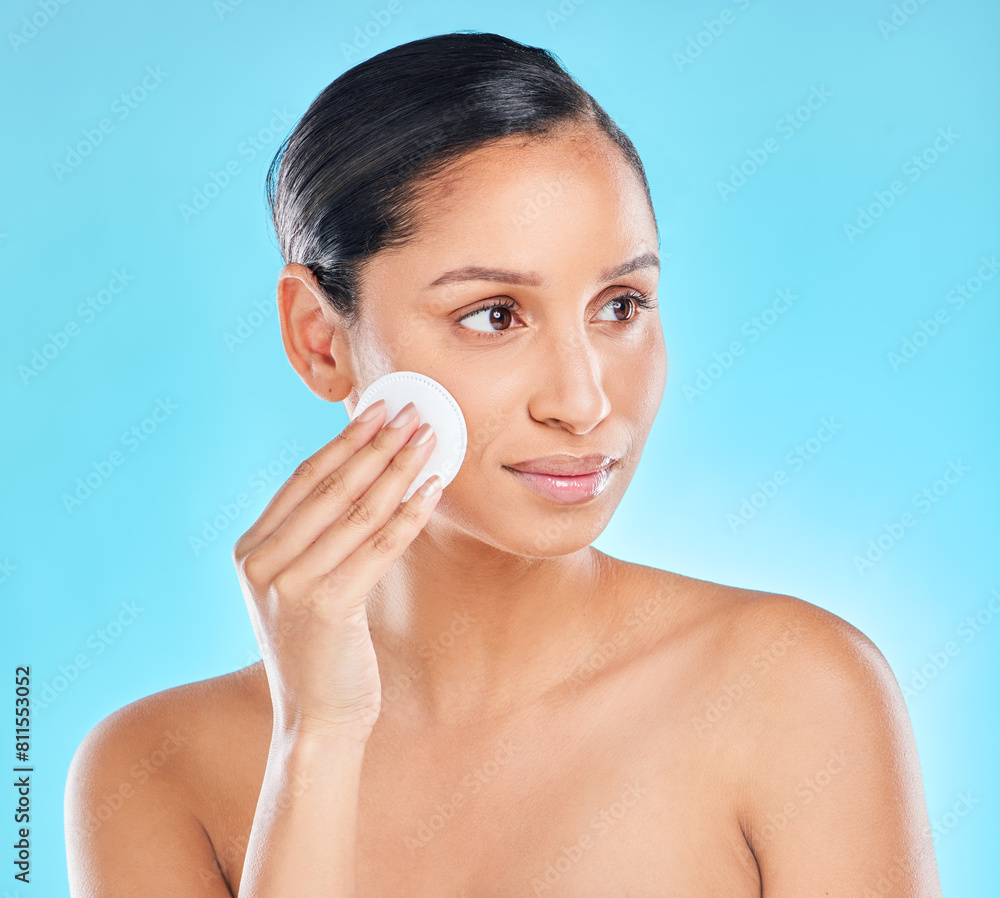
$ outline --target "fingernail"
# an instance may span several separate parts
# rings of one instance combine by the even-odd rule
[[[416,413],[416,408],[413,402],[408,402],[392,420],[389,424],[388,427],[398,428],[404,426]]]
[[[372,420],[385,410],[385,399],[379,399],[363,411],[355,420],[362,422],[367,422]]]
[[[430,496],[442,488],[442,479],[439,475],[435,474],[417,490],[417,493],[424,497]]]
[[[417,446],[427,441],[430,437],[433,431],[432,427],[429,423],[425,422],[417,429],[408,441],[406,445],[411,446]]]

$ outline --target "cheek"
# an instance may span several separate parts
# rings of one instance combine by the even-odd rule
[[[505,462],[511,460],[510,434],[516,434],[520,425],[516,421],[517,408],[508,399],[506,404],[493,404],[488,393],[484,396],[477,395],[475,400],[456,396],[466,421],[467,439],[466,453],[461,467],[452,483],[453,504],[450,510],[456,521],[471,530],[477,530],[482,520],[491,518],[491,509],[496,509],[509,500],[504,481],[508,475],[499,467]],[[463,391],[466,397],[470,391],[467,383]]]
[[[466,420],[468,435],[467,457],[471,456],[476,459],[480,459],[496,441],[505,428],[512,424],[513,413],[507,409],[497,408],[486,408],[474,415],[467,415]]]
[[[647,431],[651,427],[662,400],[666,382],[667,360],[662,330],[657,328],[650,340],[648,348],[643,353],[644,364],[631,369],[635,372],[634,377],[623,379],[623,385],[627,387],[631,393],[631,400],[623,396],[622,400],[628,403],[631,410],[630,417],[637,421],[643,421]]]
[[[384,375],[403,368],[397,362],[392,338],[380,330],[370,328],[359,332],[353,341],[354,357],[357,365],[359,377],[367,384]]]
[[[478,464],[503,437],[504,431],[509,428],[513,432],[527,420],[525,407],[526,395],[524,385],[514,382],[509,375],[488,373],[465,361],[459,370],[455,364],[441,366],[440,382],[452,394],[462,411],[466,423],[467,437],[466,457]]]

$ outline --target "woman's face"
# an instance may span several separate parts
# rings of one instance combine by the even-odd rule
[[[468,448],[461,469],[445,490],[427,528],[449,525],[501,549],[529,556],[561,555],[587,547],[606,526],[631,480],[663,395],[667,360],[656,302],[659,269],[655,223],[640,179],[601,130],[575,125],[543,139],[510,138],[466,154],[422,196],[419,235],[403,247],[379,252],[366,269],[361,287],[361,319],[350,338],[358,381],[345,402],[351,415],[362,392],[375,378],[395,370],[415,370],[440,382],[458,401],[468,426]],[[593,454],[615,458],[600,493],[578,504],[561,504],[538,494],[508,467],[549,455],[585,456]],[[654,307],[642,309],[628,293],[645,294]]]

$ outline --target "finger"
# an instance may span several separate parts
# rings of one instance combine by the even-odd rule
[[[234,556],[241,557],[260,544],[272,534],[288,515],[316,486],[331,471],[336,469],[368,442],[380,429],[386,415],[385,401],[379,400],[379,412],[369,421],[353,420],[329,442],[299,464],[290,476],[276,492],[254,524],[239,538],[234,549]]]
[[[429,439],[420,445],[406,445],[393,456],[386,468],[363,494],[351,504],[309,544],[289,566],[295,580],[319,580],[345,561],[379,530],[385,527],[394,514],[401,513],[401,499],[432,452],[436,437],[432,430]],[[407,513],[411,516],[423,499],[415,493],[402,508],[414,503]]]
[[[411,458],[416,453],[421,460],[409,472],[409,479],[399,490],[399,497],[384,509],[375,509],[364,495],[390,465],[418,428],[419,415],[415,415],[400,426],[387,425],[343,464],[316,483],[315,487],[287,516],[271,535],[255,549],[254,566],[259,577],[264,579],[286,568],[339,519],[349,515],[347,533],[356,526],[366,530],[364,536],[385,522],[397,506],[402,495],[429,456],[434,441],[414,447],[405,447],[404,458]],[[399,462],[393,468],[393,480],[398,478]],[[324,575],[334,565],[329,563],[323,570]]]
[[[443,491],[439,488],[429,496],[421,496],[418,490],[406,503],[402,503],[386,524],[362,541],[360,546],[335,568],[324,575],[310,596],[311,610],[328,618],[349,613],[355,608],[363,606],[367,595],[423,528],[441,497]],[[427,480],[440,484],[442,479],[436,474]]]

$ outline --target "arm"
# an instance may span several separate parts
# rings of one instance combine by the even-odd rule
[[[182,895],[188,898],[235,898],[218,864],[212,841],[193,811],[183,786],[183,769],[191,770],[189,732],[163,723],[178,716],[154,712],[140,701],[114,712],[92,729],[78,747],[70,766],[65,795],[65,825],[71,898],[153,898]],[[355,895],[357,810],[361,767],[366,740],[359,737],[287,733],[275,730],[246,853],[238,898],[322,894],[342,898]]]
[[[278,731],[273,734],[268,760],[250,836],[238,898],[266,898],[270,896],[321,894],[346,898],[356,895],[357,810],[365,740],[359,738],[284,734]]]
[[[272,898],[289,895],[353,898],[356,893],[357,817],[363,751],[381,708],[381,683],[367,615],[367,595],[423,527],[440,496],[440,489],[417,493],[405,503],[399,502],[435,443],[429,424],[418,427],[415,406],[382,428],[386,409],[375,404],[296,469],[251,528],[234,545],[233,558],[262,654],[272,706],[272,737],[248,846],[239,898]],[[424,486],[442,483],[436,474]]]
[[[154,898],[182,895],[192,898],[231,898],[231,892],[219,868],[211,840],[190,807],[169,763],[155,768],[165,742],[169,749],[170,731],[153,730],[127,706],[106,717],[87,734],[72,758],[66,785],[64,814],[70,894],[74,898],[130,898],[137,895]]]
[[[747,812],[746,836],[760,868],[763,898],[800,898],[809,894],[835,898],[875,894],[880,898],[940,898],[941,892],[915,742],[907,710],[894,675],[882,654],[861,632],[834,615],[805,603],[800,608],[804,635],[787,659],[774,667],[775,676],[764,699],[759,733],[750,766],[752,805]]]

